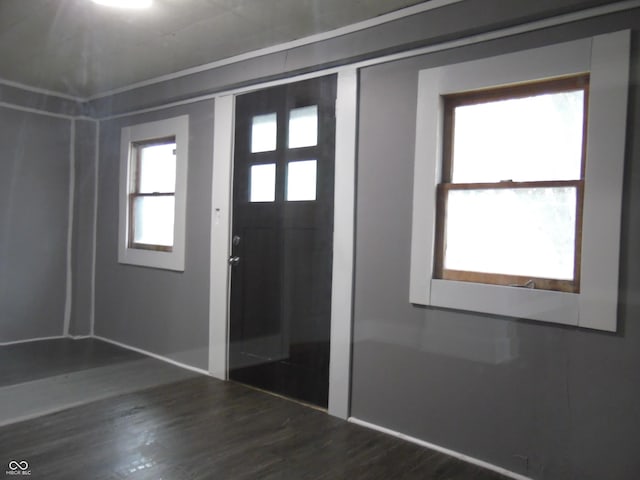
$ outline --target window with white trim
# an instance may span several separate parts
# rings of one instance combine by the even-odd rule
[[[465,310],[615,331],[617,322],[619,242],[629,66],[630,33],[625,31],[509,54],[420,71],[416,133],[410,299],[412,303]],[[543,112],[541,121],[536,120],[537,111]]]
[[[174,136],[166,138],[151,139],[131,144],[130,163],[130,179],[128,239],[128,248],[155,250],[169,252],[173,251],[174,237],[176,169],[176,140]]]
[[[132,126],[122,128],[121,136],[119,250],[119,262],[150,267],[182,271],[184,267],[184,239],[188,150],[188,116],[183,116]]]
[[[441,182],[438,186],[434,278],[572,292],[579,292],[582,207],[588,102],[588,75],[578,75],[444,96],[443,168]]]

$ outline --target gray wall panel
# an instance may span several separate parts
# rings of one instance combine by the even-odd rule
[[[92,121],[85,121],[77,120],[76,124],[75,143],[75,173],[73,230],[72,283],[72,306],[69,334],[74,335],[90,335],[92,305],[94,229],[95,173],[95,145],[96,123]]]
[[[213,132],[214,101],[208,101],[154,113],[101,122],[100,131],[100,149],[96,289],[96,305],[95,334],[178,360],[196,367],[207,369],[208,355],[209,266]],[[186,232],[186,262],[184,273],[135,266],[118,264],[117,255],[120,130],[125,126],[182,115],[189,114],[189,152]]]
[[[70,121],[0,107],[0,343],[31,338],[61,335],[63,330],[66,287],[66,268],[68,228]]]
[[[12,86],[0,83],[0,102],[4,102],[20,106],[44,111],[52,113],[73,116],[82,115],[82,104],[76,101],[57,96],[38,93]]]
[[[428,11],[373,27],[326,40],[255,58],[171,80],[97,99],[88,103],[91,114],[101,117],[145,108],[195,96],[213,93],[229,88],[253,84],[270,79],[281,78],[297,74],[375,57],[385,54],[463,37],[468,35],[519,24],[588,7],[611,3],[605,0],[548,0],[532,2],[506,2],[502,0],[468,0],[464,2]]]
[[[276,53],[194,74],[169,81],[154,84],[96,100],[88,103],[89,108],[93,116],[100,117],[125,112],[129,112],[217,92],[231,88],[252,84],[257,79],[279,78],[285,76],[283,69],[286,58],[286,53]]]
[[[492,55],[555,41],[573,39],[576,35],[632,26],[640,29],[640,11],[623,14],[443,53],[368,68],[361,71],[357,228],[352,389],[352,416],[387,427],[539,479],[566,480],[633,479],[640,468],[636,449],[640,439],[640,385],[637,367],[640,363],[640,259],[636,247],[640,242],[640,144],[635,135],[640,125],[639,73],[640,63],[638,33],[634,35],[632,87],[623,218],[619,331],[616,335],[507,318],[413,306],[408,303],[414,143],[418,70],[422,68]]]

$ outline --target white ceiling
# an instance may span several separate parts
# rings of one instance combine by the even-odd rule
[[[155,0],[152,9],[138,11],[114,9],[94,4],[88,0],[0,0],[0,79],[82,97],[94,95],[141,81],[330,30],[423,2],[425,0]]]

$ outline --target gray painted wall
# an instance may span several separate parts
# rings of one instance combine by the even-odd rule
[[[206,369],[208,361],[208,335],[211,191],[213,144],[213,124],[214,104],[212,100],[157,112],[101,122],[100,131],[98,224],[97,241],[95,334],[177,360],[192,366]],[[117,264],[118,210],[120,129],[125,126],[182,115],[189,114],[189,150],[185,272],[176,272],[121,264]]]
[[[0,107],[0,343],[38,337],[57,336],[62,334],[66,293],[66,271],[68,224],[69,184],[70,121],[62,119]]]
[[[95,150],[97,122],[76,120],[75,125],[75,170],[73,228],[72,267],[72,304],[69,331],[70,335],[89,335],[91,331],[93,267],[95,188]]]
[[[623,28],[640,28],[640,11],[636,11],[457,50],[364,69],[361,73],[354,326],[351,415],[540,479],[618,480],[639,478],[640,460],[636,451],[640,442],[640,324],[640,257],[636,247],[640,241],[640,141],[636,138],[640,123],[640,43],[638,33],[634,34],[623,223],[620,285],[619,334],[610,334],[493,316],[412,306],[408,302],[414,142],[418,70],[425,68]]]
[[[100,98],[87,103],[87,110],[100,117],[150,107],[199,95],[209,94],[270,79],[284,78],[298,74],[376,57],[386,54],[438,43],[470,35],[515,25],[590,7],[611,3],[611,0],[539,0],[533,1],[468,0],[460,3],[436,9],[316,43],[301,46],[209,70]]]
[[[4,84],[0,82],[0,102],[4,102],[10,104],[51,113],[73,116],[81,115],[83,111],[83,106],[80,102],[53,95],[48,95],[41,93],[37,93],[24,89],[9,85]]]

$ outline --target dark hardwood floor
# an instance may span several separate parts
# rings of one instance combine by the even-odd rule
[[[323,412],[237,384],[201,376],[195,378],[96,402],[9,426],[0,429],[0,462],[27,461],[33,479],[113,480],[120,479],[179,480],[211,479],[310,480],[350,479],[495,480],[507,478],[444,455],[332,417]]]
[[[99,340],[87,338],[78,340],[68,339],[55,339],[16,344],[0,347],[0,387],[99,367],[146,358],[145,356]]]

